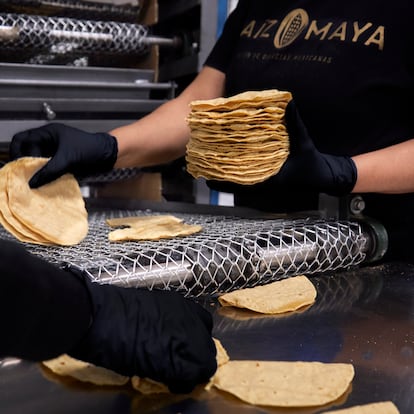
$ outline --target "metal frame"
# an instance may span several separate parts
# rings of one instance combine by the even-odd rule
[[[114,127],[126,123],[124,114],[130,114],[129,119],[133,116],[137,119],[141,114],[150,112],[167,100],[173,98],[175,91],[175,84],[171,82],[158,83],[153,81],[154,77],[153,70],[86,67],[86,68],[59,66],[10,64],[0,63],[0,113],[2,117],[0,124],[2,131],[0,142],[9,141],[12,134],[22,129],[39,126],[49,121],[63,119],[66,123],[82,128],[90,129],[95,131],[104,128]],[[150,93],[155,90],[162,93],[164,99],[151,99]],[[79,115],[88,113],[88,118],[84,119]]]

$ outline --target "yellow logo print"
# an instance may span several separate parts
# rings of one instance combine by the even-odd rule
[[[307,26],[309,22],[309,17],[306,11],[302,9],[295,9],[288,14],[281,22],[277,31],[274,38],[274,46],[279,49],[287,46],[294,42],[299,35],[303,32]]]
[[[326,21],[310,20],[308,13],[304,9],[300,9],[291,10],[280,22],[275,19],[267,19],[263,22],[259,22],[255,20],[250,21],[241,31],[240,36],[259,40],[269,39],[273,37],[273,44],[276,49],[281,49],[295,42],[304,32],[303,40],[335,41],[344,42],[360,43],[366,46],[372,46],[377,47],[381,52],[384,48],[385,38],[385,27],[382,25],[377,25],[372,22],[348,21]]]

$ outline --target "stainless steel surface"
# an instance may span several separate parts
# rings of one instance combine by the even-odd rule
[[[150,90],[164,91],[168,98],[173,97],[175,84],[171,82],[154,82],[154,71],[150,70],[136,69],[106,68],[84,68],[57,66],[44,66],[0,63],[0,87],[1,95],[7,98],[7,102],[13,105],[22,104],[26,102],[45,101],[53,103],[67,102],[67,111],[75,111],[75,105],[82,105],[78,110],[101,111],[105,109],[104,102],[108,101],[106,111],[109,111],[109,104],[115,113],[125,111],[125,107],[118,109],[116,104],[126,101],[130,104],[130,111],[135,109],[131,103],[149,99]],[[0,105],[0,111],[12,111],[19,108],[9,107]],[[91,102],[100,103],[100,107],[96,110],[93,106],[88,108],[86,104]],[[26,105],[22,110],[31,110]],[[60,106],[60,110],[65,109]]]
[[[328,362],[348,362],[354,364],[356,374],[349,394],[337,402],[337,406],[330,409],[391,399],[398,407],[401,414],[412,414],[414,409],[414,267],[396,263],[361,268],[342,272],[331,272],[310,277],[319,292],[316,303],[306,311],[280,317],[254,315],[219,307],[214,300],[200,302],[213,313],[215,323],[213,335],[222,342],[232,359],[287,360],[316,360]],[[105,414],[166,413],[207,414],[237,413],[314,414],[324,412],[329,408],[297,409],[287,410],[247,405],[219,391],[208,392],[198,388],[191,395],[145,397],[132,390],[129,386],[118,389],[104,389],[57,378],[33,363],[9,360],[0,365],[0,413],[5,414],[74,413]]]
[[[105,131],[109,131],[123,125],[130,124],[131,120],[127,119],[112,118],[110,119],[97,118],[93,119],[69,119],[64,121],[66,125],[82,129],[90,132]],[[27,129],[36,128],[45,125],[51,121],[45,120],[23,119],[25,120],[1,120],[0,123],[1,132],[0,139],[0,149],[2,144],[5,148],[6,153],[8,150],[8,145],[12,137],[15,133],[23,131]],[[154,109],[159,105],[159,101],[155,102],[144,101],[140,107],[143,110],[154,104]],[[39,104],[39,112],[43,110],[41,105]],[[60,122],[63,120],[56,119],[53,121]],[[2,101],[0,97],[0,105],[2,105]],[[36,106],[34,102],[32,106]],[[67,107],[65,102],[63,105]]]
[[[354,266],[363,262],[367,257],[370,241],[358,223],[322,220],[308,217],[275,219],[256,219],[207,214],[182,213],[174,214],[186,223],[202,225],[202,231],[190,236],[162,240],[114,243],[108,240],[108,234],[111,229],[106,223],[106,219],[117,217],[144,216],[160,213],[156,211],[131,209],[89,210],[89,231],[87,236],[80,244],[70,247],[27,245],[28,250],[52,263],[74,266],[86,272],[93,281],[128,287],[140,287],[182,291],[189,296],[211,295],[236,289],[265,283],[305,272],[309,274]],[[0,238],[12,237],[2,228]]]
[[[139,118],[152,111],[175,95],[175,82],[154,82],[154,70],[141,69],[105,68],[90,67],[82,68],[77,67],[0,63],[0,97],[1,131],[0,142],[8,143],[15,132],[40,126],[51,120],[50,113],[54,114],[53,120],[93,132],[110,130]],[[157,91],[157,99],[151,96],[152,91]]]

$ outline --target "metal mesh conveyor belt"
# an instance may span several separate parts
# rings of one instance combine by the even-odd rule
[[[188,296],[213,295],[217,293],[264,283],[292,275],[304,273],[308,274],[347,267],[361,263],[366,257],[367,238],[358,223],[352,222],[326,221],[308,218],[298,219],[247,219],[235,217],[198,214],[173,214],[188,223],[200,224],[203,228],[202,232],[186,237],[160,241],[111,243],[107,238],[110,229],[105,222],[107,218],[155,213],[141,210],[106,210],[89,212],[90,229],[88,236],[78,246],[66,247],[27,245],[28,250],[52,263],[74,266],[86,272],[94,281],[122,286],[183,291]],[[12,238],[2,229],[1,237]]]

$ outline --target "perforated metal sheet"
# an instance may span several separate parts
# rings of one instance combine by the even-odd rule
[[[265,283],[295,274],[312,273],[343,268],[361,263],[366,257],[367,238],[359,224],[351,222],[334,222],[306,218],[290,220],[262,220],[210,215],[173,214],[188,223],[201,224],[203,231],[188,237],[149,242],[132,242],[112,243],[108,241],[109,226],[104,222],[106,218],[151,214],[155,213],[138,210],[110,210],[89,212],[90,227],[89,234],[83,242],[73,247],[51,247],[26,245],[31,252],[53,263],[74,266],[84,271],[96,282],[132,287],[153,288],[182,291],[189,296],[211,295],[235,289]],[[1,237],[12,237],[2,230]]]

